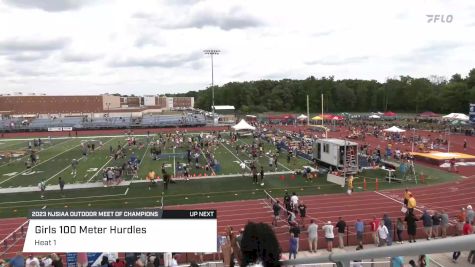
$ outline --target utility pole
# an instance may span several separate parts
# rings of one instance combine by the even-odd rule
[[[208,49],[203,51],[205,55],[210,55],[211,61],[211,75],[212,81],[211,85],[212,91],[212,104],[213,120],[213,124],[215,124],[215,109],[214,90],[214,65],[213,56],[215,55],[219,55],[220,51],[221,50],[213,49]]]
[[[310,117],[309,112],[309,95],[307,95],[307,127],[309,124],[309,120],[310,118],[309,115]]]

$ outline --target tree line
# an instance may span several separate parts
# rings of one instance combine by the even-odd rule
[[[306,112],[306,96],[309,95],[310,113],[321,112],[321,94],[324,94],[324,112],[360,112],[389,111],[415,113],[430,111],[441,113],[459,112],[468,113],[469,103],[475,103],[475,69],[472,69],[467,76],[463,77],[459,74],[454,74],[448,81],[444,78],[439,76],[431,76],[427,78],[413,78],[409,76],[400,76],[396,78],[389,78],[383,83],[373,80],[364,80],[354,79],[336,80],[332,77],[323,77],[318,79],[313,76],[303,80],[284,79],[279,81],[273,80],[264,80],[244,82],[232,82],[219,86],[215,86],[215,105],[232,105],[241,113],[261,113],[270,111],[279,112],[297,112],[302,113]],[[211,88],[198,91],[192,91],[182,94],[174,94],[174,96],[190,96],[195,98],[195,107],[205,110],[210,110],[212,101],[212,92]]]

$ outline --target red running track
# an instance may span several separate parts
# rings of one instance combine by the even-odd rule
[[[358,193],[352,195],[340,194],[305,196],[301,197],[307,206],[307,225],[311,217],[316,220],[319,226],[319,248],[324,248],[325,242],[321,227],[328,220],[335,224],[339,216],[343,216],[348,225],[348,233],[345,239],[346,243],[352,245],[357,244],[354,229],[354,223],[358,217],[365,222],[365,233],[364,237],[365,243],[371,243],[371,234],[369,230],[369,224],[373,217],[382,218],[382,214],[387,214],[392,220],[394,225],[397,217],[404,217],[401,212],[402,190],[385,190],[387,191],[375,192],[371,191]],[[461,207],[465,207],[469,204],[475,205],[475,176],[453,183],[409,188],[416,198],[418,205],[417,215],[424,208],[430,210],[447,211],[451,219],[457,215]],[[226,227],[231,226],[237,233],[248,221],[271,223],[272,219],[272,210],[268,200],[253,200],[197,204],[166,207],[170,209],[216,209],[218,216],[218,235],[224,235]],[[275,231],[284,252],[288,250],[288,228],[285,222],[281,221]],[[1,236],[6,236],[9,231],[16,228],[27,219],[19,218],[17,219],[8,219],[0,221]],[[305,232],[300,237],[300,251],[308,249]],[[10,250],[7,256],[13,256],[16,251],[21,251],[23,244],[23,239],[14,248]],[[181,256],[186,261],[196,257],[192,254]],[[419,222],[418,237],[423,238],[422,226]],[[448,231],[453,234],[456,227],[452,225]],[[403,238],[407,238],[407,234],[403,232]],[[336,239],[333,244],[337,245]]]
[[[354,226],[356,219],[362,219],[365,223],[364,243],[371,243],[370,223],[375,215],[379,220],[385,213],[392,219],[394,227],[397,217],[404,218],[401,211],[402,203],[402,190],[390,190],[379,192],[364,192],[351,195],[341,194],[306,196],[301,197],[307,206],[306,225],[311,218],[316,220],[319,227],[319,248],[326,247],[321,227],[324,223],[330,220],[334,225],[340,215],[348,224],[348,232],[344,242],[351,245],[357,244]],[[447,231],[451,234],[455,234],[454,218],[462,208],[470,204],[475,204],[475,176],[455,183],[411,188],[418,202],[418,209],[415,214],[419,216],[424,208],[430,210],[446,211],[451,219],[451,225]],[[218,216],[218,234],[223,235],[227,226],[232,226],[235,232],[239,231],[248,221],[271,223],[272,219],[272,211],[269,203],[265,200],[254,200],[249,201],[214,203],[176,206],[171,208],[216,209]],[[288,251],[288,226],[283,220],[275,230],[283,251]],[[300,237],[300,250],[308,249],[307,239],[304,232]],[[425,238],[422,229],[422,223],[419,221],[417,234],[418,238]],[[407,233],[403,232],[403,239],[407,239]],[[334,246],[339,241],[335,240]]]

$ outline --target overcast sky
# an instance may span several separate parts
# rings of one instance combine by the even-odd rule
[[[342,0],[325,1],[309,0],[280,1],[184,0],[122,0],[0,0],[0,93],[93,94],[105,93],[144,94],[172,93],[203,89],[211,84],[211,66],[209,56],[202,54],[204,49],[221,49],[221,54],[215,57],[215,83],[220,85],[233,81],[292,78],[302,79],[312,75],[318,77],[334,75],[337,79],[352,78],[384,80],[388,77],[403,75],[418,77],[437,75],[449,77],[456,72],[465,76],[475,65],[475,0],[394,0],[390,1]],[[429,14],[452,16],[452,23],[435,22],[428,23]]]

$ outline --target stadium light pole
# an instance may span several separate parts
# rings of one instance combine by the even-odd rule
[[[213,49],[208,49],[203,51],[205,55],[210,55],[211,61],[211,75],[212,81],[211,85],[212,89],[212,104],[213,120],[213,124],[215,124],[215,111],[214,92],[214,65],[213,56],[215,55],[219,55],[220,51],[221,50]]]

